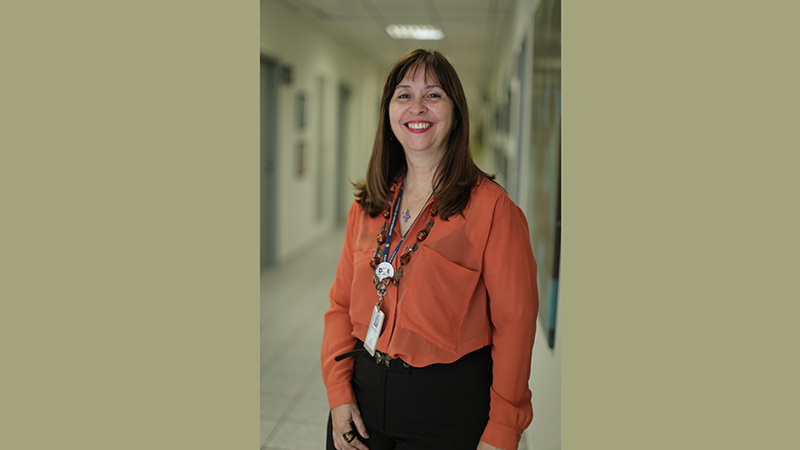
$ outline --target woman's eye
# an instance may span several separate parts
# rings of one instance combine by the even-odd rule
[[[409,98],[409,95],[404,93],[405,94],[401,94],[397,97],[400,98]]]
[[[429,97],[436,98],[440,98],[441,96],[440,94],[436,93],[431,93],[430,92]]]

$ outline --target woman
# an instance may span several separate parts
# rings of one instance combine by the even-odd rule
[[[384,86],[378,128],[365,182],[357,185],[357,198],[349,212],[346,237],[331,291],[322,348],[322,372],[329,399],[328,449],[348,450],[419,449],[516,449],[522,432],[532,421],[531,391],[527,389],[538,304],[536,269],[524,215],[503,190],[475,165],[469,153],[469,118],[465,94],[453,68],[441,53],[415,50],[403,56],[392,69]]]

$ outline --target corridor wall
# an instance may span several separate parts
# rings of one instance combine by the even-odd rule
[[[302,12],[291,10],[278,1],[262,1],[260,50],[262,55],[278,61],[283,77],[278,90],[277,159],[277,263],[283,262],[302,251],[310,250],[318,240],[329,234],[336,226],[337,195],[346,201],[337,201],[341,208],[348,209],[353,199],[350,181],[363,179],[374,138],[383,79],[388,68],[381,67],[345,43],[318,29]],[[342,85],[350,91],[349,112],[344,130],[340,129],[339,92]],[[347,137],[345,166],[341,172],[338,168],[337,144],[341,133]],[[303,126],[299,115],[304,108]]]
[[[519,0],[516,5],[512,29],[504,46],[500,51],[501,63],[497,65],[486,96],[490,101],[479,118],[487,130],[485,138],[484,167],[498,173],[498,180],[509,189],[510,194],[525,213],[530,227],[534,221],[533,212],[529,206],[534,185],[527,170],[519,169],[529,167],[532,150],[530,137],[532,118],[531,95],[525,95],[524,85],[530,85],[532,72],[534,17],[541,0]],[[519,449],[560,450],[561,444],[561,298],[559,289],[557,300],[555,333],[553,349],[548,346],[548,336],[538,320],[529,384],[533,393],[534,419],[532,424],[524,433]],[[540,302],[547,301],[542,296],[540,288]],[[528,51],[526,58],[519,56]]]

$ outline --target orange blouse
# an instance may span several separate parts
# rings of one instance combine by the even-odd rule
[[[522,432],[533,421],[531,394],[528,384],[538,308],[536,265],[531,248],[527,223],[523,213],[497,184],[481,177],[473,189],[470,202],[463,212],[446,220],[436,217],[430,233],[404,267],[398,286],[388,285],[382,306],[385,315],[384,326],[376,348],[417,368],[436,363],[449,363],[492,343],[493,382],[490,394],[490,418],[482,436],[483,441],[504,449],[516,449]],[[331,408],[356,401],[351,386],[353,358],[335,362],[333,357],[356,348],[356,339],[365,340],[373,308],[378,300],[370,261],[377,246],[376,237],[385,221],[381,214],[372,219],[355,201],[349,211],[346,235],[334,282],[330,292],[330,306],[324,317],[325,325],[321,356],[322,374]],[[417,232],[424,228],[430,217],[430,205],[427,205],[410,231],[402,247],[413,245]],[[403,236],[397,224],[393,234],[391,252]],[[392,265],[398,270],[400,257],[408,250],[403,249],[397,252]]]

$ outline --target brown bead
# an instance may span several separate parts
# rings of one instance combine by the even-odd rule
[[[400,259],[401,265],[405,265],[408,264],[411,258],[411,254],[410,252],[401,256]]]
[[[390,210],[389,209],[385,209],[383,213],[383,215],[385,219],[389,219],[391,214]]]
[[[370,266],[372,269],[376,269],[380,262],[380,259],[376,257],[373,257],[370,262]]]
[[[424,230],[421,230],[417,235],[417,239],[418,241],[422,241],[425,240],[428,234],[428,231]]]
[[[382,233],[378,235],[377,235],[376,239],[379,245],[380,243],[381,245],[385,243],[386,235]]]

